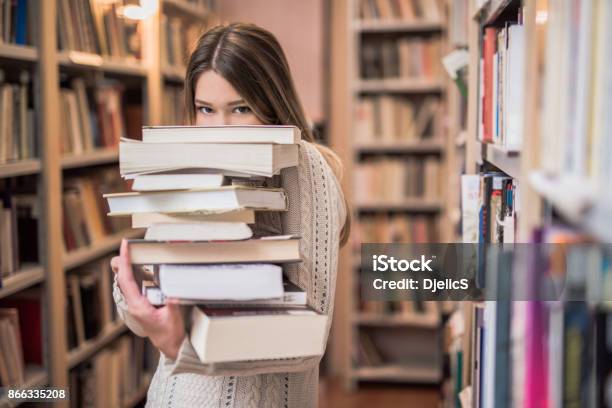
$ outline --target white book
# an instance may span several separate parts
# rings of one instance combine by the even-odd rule
[[[513,149],[520,149],[522,144],[523,126],[524,121],[523,116],[524,109],[525,59],[526,50],[525,35],[525,28],[521,25],[511,25],[508,30],[507,71],[507,77],[505,83],[506,88],[504,92],[505,99],[504,104],[506,115],[504,135],[505,137],[504,142],[507,147]]]
[[[265,299],[245,300],[240,301],[232,300],[191,299],[179,299],[179,304],[204,304],[210,306],[224,308],[235,307],[288,307],[307,306],[307,293],[299,287],[286,279],[283,283],[283,296],[278,298]],[[163,293],[160,288],[151,283],[143,282],[142,293],[152,305],[158,306],[166,304],[166,297]]]
[[[164,296],[168,297],[186,299],[235,300],[243,301],[257,299],[279,298],[283,296],[282,273],[282,267],[272,264],[247,263],[247,264],[180,265],[164,264],[159,266],[159,285]]]
[[[137,213],[132,215],[132,228],[147,228],[155,224],[169,223],[174,224],[185,223],[190,224],[202,222],[222,221],[223,222],[236,222],[250,224],[255,223],[255,216],[253,210],[235,210],[208,214],[188,213],[169,214],[159,213]]]
[[[152,192],[137,192],[105,194],[110,210],[110,215],[129,215],[137,213],[161,213],[218,212],[250,208],[254,209],[281,210],[286,210],[286,197],[282,189],[267,189],[242,186],[221,186],[223,187],[197,190],[187,190]]]
[[[134,180],[132,187],[132,191],[152,191],[167,190],[190,189],[201,189],[219,187],[225,184],[226,179],[223,174],[179,174],[175,173],[169,174],[165,173],[163,174],[146,174],[138,175]]]
[[[236,240],[249,239],[253,234],[251,229],[246,223],[232,222],[213,222],[181,223],[170,223],[154,224],[147,229],[144,239],[149,240],[188,241]]]
[[[147,143],[131,139],[122,138],[119,146],[120,162],[120,174],[125,177],[135,174],[176,170],[190,168],[198,168],[217,169],[221,171],[230,171],[268,177],[279,174],[281,169],[298,165],[298,144],[234,143]]]
[[[276,308],[258,309],[216,309],[204,307],[193,307],[192,312],[192,324],[190,339],[196,353],[203,363],[208,363],[305,357],[322,355],[325,349],[328,317],[309,308],[281,309]]]
[[[301,138],[301,133],[298,127],[283,125],[279,126],[263,125],[252,125],[248,126],[240,125],[232,125],[230,126],[165,126],[143,127],[143,141],[149,143],[245,143],[265,143],[288,144],[296,144],[300,142]]]

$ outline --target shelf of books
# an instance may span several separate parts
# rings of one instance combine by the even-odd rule
[[[477,302],[462,302],[446,323],[444,341],[449,359],[448,375],[444,383],[445,406],[559,406],[563,405],[606,406],[611,404],[612,353],[609,264],[610,260],[610,216],[612,209],[609,190],[611,137],[605,129],[610,113],[610,96],[600,90],[611,81],[607,63],[612,56],[605,40],[612,11],[607,1],[578,1],[572,4],[541,1],[468,1],[469,83],[467,121],[466,174],[462,176],[462,234],[464,243],[512,244],[513,251],[486,258],[484,272],[502,298]],[[565,282],[565,291],[545,296],[552,275]],[[455,0],[450,5],[464,7],[466,2]],[[531,256],[520,257],[521,248]],[[521,282],[532,282],[528,289]],[[504,285],[499,278],[509,277]]]
[[[134,406],[141,402],[157,362],[151,345],[127,332],[126,327],[118,322],[111,295],[112,275],[108,258],[117,252],[122,239],[142,237],[142,230],[130,230],[129,219],[110,219],[102,194],[128,189],[118,172],[118,147],[121,136],[140,139],[142,126],[181,123],[182,112],[165,115],[156,107],[163,94],[163,83],[152,80],[163,76],[160,64],[162,50],[158,42],[151,47],[147,39],[160,38],[161,24],[148,24],[149,20],[159,22],[163,11],[190,22],[200,18],[209,21],[211,1],[168,1],[144,21],[127,18],[118,2],[53,0],[44,2],[6,1],[0,9],[0,124],[0,291],[0,386],[5,387],[33,388],[47,385],[69,389],[76,401],[97,401],[98,406]],[[184,37],[183,26],[179,25],[174,33],[182,38],[182,48],[200,33],[196,27],[190,30],[190,37]],[[174,72],[175,79],[182,81],[183,69]],[[179,58],[182,63],[189,50],[181,49]],[[175,105],[183,105],[178,94],[174,99]],[[0,405],[4,406],[7,396],[0,396]],[[120,383],[112,378],[129,379]]]
[[[441,312],[437,305],[415,300],[397,302],[369,301],[359,296],[360,243],[393,242],[401,243],[434,242],[451,238],[444,220],[447,214],[443,177],[450,156],[446,127],[441,121],[446,105],[447,82],[442,71],[441,59],[446,47],[447,15],[441,2],[414,0],[350,0],[348,4],[348,44],[350,113],[353,125],[347,130],[351,135],[347,148],[352,176],[348,188],[354,210],[350,253],[344,264],[349,281],[348,356],[347,385],[351,388],[365,382],[396,382],[438,384],[442,375]]]

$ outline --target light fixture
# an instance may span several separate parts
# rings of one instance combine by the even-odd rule
[[[158,0],[139,0],[139,5],[131,4],[123,6],[120,11],[123,16],[129,19],[138,20],[143,20],[151,16],[156,12],[158,5]]]

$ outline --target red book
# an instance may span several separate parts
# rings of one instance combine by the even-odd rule
[[[26,364],[43,365],[42,328],[42,316],[41,303],[42,291],[33,289],[33,290],[24,291],[5,299],[0,302],[0,307],[14,308],[18,309],[19,320],[23,351],[24,360]]]
[[[485,31],[483,49],[483,56],[484,62],[483,66],[484,84],[484,93],[482,101],[483,135],[483,141],[491,143],[493,136],[492,126],[493,96],[493,72],[494,56],[496,52],[497,34],[496,28],[492,27],[486,27]]]

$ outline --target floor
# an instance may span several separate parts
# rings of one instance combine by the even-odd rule
[[[381,408],[401,407],[406,408],[434,408],[438,407],[440,393],[438,387],[397,385],[393,386],[388,385],[368,384],[361,385],[355,392],[346,391],[341,382],[337,380],[322,379],[320,383],[319,390],[319,408],[368,408],[372,407]]]

